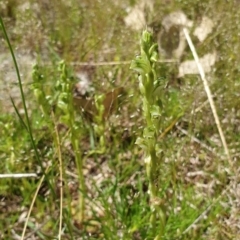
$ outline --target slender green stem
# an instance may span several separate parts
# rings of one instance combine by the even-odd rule
[[[76,137],[74,133],[73,122],[71,125],[71,131],[72,135],[71,137],[71,141],[75,155],[75,160],[78,172],[79,182],[79,191],[80,189],[79,198],[79,211],[80,209],[79,215],[79,219],[77,219],[81,222],[84,221],[85,203],[85,196],[86,190],[85,185],[85,181],[83,173],[83,161],[80,150],[79,145],[79,141]]]
[[[43,174],[45,171],[37,149],[35,144],[31,127],[31,125],[29,117],[24,94],[23,89],[20,73],[15,55],[7,33],[2,19],[0,15],[0,24],[2,28],[2,30],[9,48],[14,64],[17,76],[19,87],[21,95],[24,111],[27,123],[23,125],[28,127],[27,128],[30,138],[35,154],[35,155],[40,166]],[[21,119],[21,122],[24,122],[19,113],[17,108],[14,109],[17,111],[18,115]],[[12,99],[12,103],[14,103],[13,101]]]

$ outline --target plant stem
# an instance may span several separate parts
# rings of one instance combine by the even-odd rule
[[[85,203],[84,198],[86,190],[85,187],[85,182],[83,172],[83,161],[79,147],[79,140],[74,137],[74,134],[72,134],[71,141],[75,155],[75,159],[77,167],[79,180],[79,188],[80,192],[79,197],[79,209],[80,207],[79,217],[78,219],[81,223],[84,219]]]

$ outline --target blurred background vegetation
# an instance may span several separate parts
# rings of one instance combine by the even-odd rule
[[[144,123],[141,112],[142,105],[138,88],[137,74],[129,69],[131,60],[140,52],[139,41],[142,30],[147,27],[153,30],[156,42],[162,41],[163,46],[176,47],[175,39],[179,36],[178,31],[163,38],[162,20],[173,12],[182,11],[192,23],[189,31],[200,57],[216,51],[216,60],[207,75],[218,113],[235,167],[230,166],[223,149],[202,82],[198,74],[179,76],[179,65],[186,60],[194,60],[187,44],[182,54],[177,60],[171,55],[160,53],[158,67],[158,75],[164,83],[166,95],[170,92],[176,92],[176,99],[172,99],[171,105],[180,102],[183,115],[176,123],[169,116],[175,115],[167,107],[164,113],[166,120],[166,132],[160,142],[160,151],[166,162],[158,169],[161,182],[158,195],[166,208],[167,222],[163,239],[240,239],[238,171],[239,167],[239,136],[240,107],[239,100],[240,84],[239,51],[240,1],[200,0],[129,1],[53,0],[30,1],[22,0],[0,0],[0,14],[3,20],[19,65],[35,141],[44,168],[48,168],[47,177],[41,186],[29,221],[25,239],[57,239],[59,220],[59,176],[58,161],[52,137],[53,128],[49,127],[48,120],[44,119],[33,93],[32,65],[37,63],[43,80],[43,88],[46,95],[54,95],[56,81],[60,78],[57,62],[64,60],[71,76],[77,83],[77,76],[86,72],[96,95],[109,92],[118,87],[124,87],[124,95],[116,110],[104,124],[106,139],[104,149],[99,145],[100,138],[93,124],[83,117],[79,142],[84,165],[84,173],[86,185],[86,219],[81,221],[77,218],[78,178],[72,149],[66,129],[61,125],[61,118],[57,118],[57,125],[61,131],[61,148],[63,159],[64,179],[63,226],[62,239],[154,239],[148,228],[150,212],[143,152],[135,143],[137,137],[141,135]],[[0,179],[0,239],[20,239],[27,214],[42,173],[33,150],[28,133],[22,126],[10,100],[11,96],[24,120],[22,102],[10,53],[2,31],[0,31],[1,42],[0,55],[0,174],[33,172],[39,174],[38,178],[17,179],[9,178]],[[193,33],[205,15],[213,21],[213,28],[204,41],[200,42]],[[134,10],[137,16],[130,21],[129,18]]]

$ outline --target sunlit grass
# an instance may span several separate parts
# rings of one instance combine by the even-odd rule
[[[26,103],[30,103],[28,127],[32,128],[32,137],[23,124],[28,118],[22,114],[23,103],[15,107],[20,113],[10,114],[6,108],[2,108],[0,119],[0,165],[1,173],[37,173],[39,178],[0,179],[0,228],[6,231],[0,231],[0,239],[19,239],[22,233],[29,207],[33,204],[25,235],[39,239],[95,239],[153,239],[159,231],[159,218],[156,218],[156,233],[149,228],[152,208],[149,192],[149,181],[144,163],[145,153],[136,143],[137,138],[141,137],[146,123],[142,113],[142,105],[141,94],[138,87],[138,75],[129,69],[130,65],[125,64],[96,66],[92,74],[92,81],[95,91],[90,98],[96,103],[95,116],[89,119],[80,109],[75,109],[66,97],[71,97],[71,87],[77,80],[77,74],[83,67],[78,65],[79,62],[118,62],[129,61],[139,54],[139,42],[141,34],[125,27],[123,19],[128,13],[128,1],[117,2],[101,1],[95,2],[83,1],[79,4],[74,1],[67,3],[56,1],[35,3],[31,0],[28,6],[20,7],[23,1],[0,2],[0,10],[13,51],[20,61],[18,50],[34,56],[37,60],[34,77],[28,79],[21,68],[20,74],[24,88]],[[224,155],[209,105],[200,79],[195,75],[177,79],[178,63],[156,63],[156,77],[163,84],[158,96],[161,100],[162,114],[161,127],[156,139],[156,148],[163,164],[156,169],[159,173],[156,195],[161,202],[166,220],[161,239],[238,239],[238,202],[235,194],[237,190],[234,185],[237,181]],[[162,17],[172,11],[182,9],[196,25],[201,16],[206,15],[215,20],[214,32],[202,44],[193,38],[199,56],[215,48],[218,53],[218,60],[210,75],[210,85],[216,106],[236,169],[238,169],[239,111],[239,78],[238,7],[232,3],[226,4],[220,1],[213,1],[175,1],[167,5],[162,3],[155,4],[153,13],[147,13],[150,20],[161,21]],[[119,87],[124,87],[124,92],[118,106],[108,118],[103,120],[104,95]],[[181,60],[192,59],[190,50],[186,48]],[[79,178],[86,186],[85,194],[79,186]],[[10,52],[4,39],[2,52]],[[85,201],[84,211],[79,202],[79,198]],[[37,198],[33,203],[33,197],[38,187]],[[61,60],[66,61],[59,70]],[[0,102],[3,107],[8,98]],[[60,80],[64,81],[59,85],[55,84]],[[36,146],[36,156],[32,143]],[[43,184],[39,180],[44,176]],[[0,75],[2,81],[5,75]],[[182,114],[178,115],[179,108]],[[76,161],[78,153],[80,158]]]

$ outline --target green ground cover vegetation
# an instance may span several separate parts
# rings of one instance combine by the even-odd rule
[[[35,173],[34,177],[23,178],[6,177],[0,179],[0,239],[7,239],[205,239],[239,239],[239,157],[238,146],[240,109],[239,104],[240,81],[239,54],[240,50],[239,35],[239,1],[179,1],[154,1],[153,11],[145,11],[147,24],[154,32],[132,30],[123,22],[130,8],[136,5],[138,1],[73,1],[49,1],[1,0],[0,5],[1,27],[0,35],[1,39],[0,52],[2,63],[0,79],[0,174]],[[216,50],[217,60],[207,77],[230,154],[231,162],[225,154],[201,79],[197,74],[178,77],[178,62],[167,62],[158,52],[156,32],[164,16],[180,9],[196,24],[203,15],[214,20],[214,31],[201,43],[192,37],[199,56]],[[78,80],[78,73],[86,71],[91,78],[90,107],[82,109],[81,104],[84,100],[74,98],[73,89]],[[181,60],[193,59],[191,50],[187,46]],[[11,77],[13,71],[16,81],[6,83],[7,77]],[[30,60],[25,70],[22,66],[27,55]],[[15,66],[12,57],[17,59]]]

